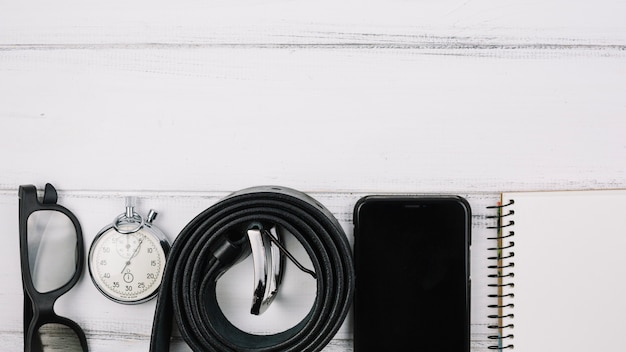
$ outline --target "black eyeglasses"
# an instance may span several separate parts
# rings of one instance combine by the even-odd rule
[[[19,186],[19,225],[21,265],[24,294],[24,350],[28,352],[38,352],[57,345],[60,351],[88,351],[87,342],[84,332],[78,324],[71,320],[57,315],[53,309],[56,300],[71,289],[79,279],[83,270],[84,252],[81,228],[77,218],[66,208],[57,204],[57,192],[52,185],[46,184],[42,201],[38,200],[36,187],[31,185]]]

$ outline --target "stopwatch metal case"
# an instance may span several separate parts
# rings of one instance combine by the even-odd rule
[[[101,229],[94,239],[89,250],[88,261],[89,274],[96,288],[106,297],[115,302],[123,304],[139,304],[150,300],[157,296],[165,268],[165,264],[170,248],[170,243],[162,231],[152,224],[158,213],[151,209],[145,219],[134,211],[134,199],[126,198],[126,212],[117,216],[112,223]],[[151,292],[146,295],[133,295],[134,286],[129,285],[135,281],[133,274],[129,267],[140,254],[142,243],[147,240],[150,245],[154,245],[146,250],[156,259],[148,259],[151,263],[144,266],[154,265],[159,267],[157,273],[148,273],[147,279],[156,281],[148,288]],[[105,273],[101,270],[103,266],[109,264],[106,259],[99,260],[98,256],[105,252],[108,253],[116,251],[124,265],[122,271],[118,273],[118,268]],[[122,280],[110,283],[119,285],[120,292],[115,292],[112,287],[104,287],[106,275],[110,278],[114,275],[121,275]],[[101,243],[103,239],[112,243],[113,238],[126,240],[128,245],[114,248],[106,247]],[[137,285],[146,284],[138,278]],[[136,248],[129,243],[136,240]],[[126,294],[121,290],[129,290]],[[113,257],[117,258],[114,253]]]

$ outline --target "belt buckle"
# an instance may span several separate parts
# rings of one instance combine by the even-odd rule
[[[264,313],[273,301],[277,294],[282,280],[285,262],[285,256],[282,251],[285,248],[280,248],[279,244],[282,243],[282,236],[279,231],[277,226],[273,225],[269,231],[258,228],[252,228],[247,230],[248,239],[250,243],[254,268],[254,289],[251,310],[251,314],[258,315]],[[273,240],[268,237],[272,236]]]

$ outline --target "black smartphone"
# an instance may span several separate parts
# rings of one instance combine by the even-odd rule
[[[354,350],[358,352],[377,351],[470,352],[470,273],[469,262],[471,239],[471,210],[467,201],[459,196],[369,196],[361,199],[356,204],[354,213],[355,235],[354,252],[356,271],[356,283],[354,313]]]

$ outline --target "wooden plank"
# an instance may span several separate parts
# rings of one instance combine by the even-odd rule
[[[69,317],[79,323],[87,332],[91,351],[108,351],[123,347],[132,350],[146,350],[155,306],[154,301],[139,305],[130,306],[113,303],[99,293],[86,273],[73,289],[58,300],[55,309],[58,314]],[[268,310],[256,323],[252,321],[246,309],[239,308],[249,306],[251,291],[250,262],[244,262],[237,268],[232,268],[234,273],[221,279],[227,298],[220,299],[220,305],[233,322],[251,332],[263,325],[266,332],[284,328],[285,321],[296,312],[307,310],[307,286],[299,282],[298,271],[287,268],[284,284],[284,297],[273,304],[274,311]],[[473,255],[471,261],[473,282],[472,291],[472,329],[473,351],[486,351],[489,319],[488,310],[487,247],[491,244],[486,239],[490,233],[486,228],[489,222],[485,217],[488,213],[485,208],[497,200],[497,194],[465,194],[473,209]],[[143,214],[150,208],[156,208],[160,213],[156,223],[172,241],[185,224],[202,210],[225,195],[219,192],[201,193],[138,192],[138,211]],[[83,232],[87,249],[98,230],[123,210],[123,193],[84,191],[67,191],[59,189],[59,202],[73,211],[80,221]],[[19,350],[22,342],[22,296],[19,265],[8,265],[0,274],[0,279],[5,283],[0,290],[0,312],[4,318],[0,323],[0,332],[4,346],[13,346],[12,350]],[[0,227],[6,235],[5,245],[0,247],[1,263],[19,263],[17,224],[17,194],[13,191],[5,190],[0,192]],[[340,222],[348,237],[352,242],[352,207],[364,193],[313,193],[312,196],[328,207]],[[351,315],[326,351],[340,351],[351,350]],[[175,339],[173,351],[184,351],[189,350],[180,339]]]
[[[564,43],[575,44],[575,38],[591,40],[596,44],[605,43],[624,44],[626,26],[621,15],[626,11],[626,5],[618,0],[605,0],[594,2],[560,0],[548,2],[473,0],[452,0],[415,2],[374,0],[338,2],[327,0],[310,3],[302,1],[241,1],[236,3],[187,1],[173,3],[142,0],[131,3],[117,0],[99,4],[82,2],[75,0],[64,0],[53,4],[43,1],[20,3],[4,1],[0,15],[0,44],[43,44],[194,43],[266,43],[352,43],[367,42],[378,39],[390,39],[394,42],[428,37],[457,39],[497,41],[500,36],[540,42],[552,38]]]
[[[623,138],[626,88],[623,50],[604,57],[602,50],[537,50],[500,57],[484,56],[469,49],[464,55],[433,54],[420,49],[234,48],[210,48],[10,50],[0,52],[0,95],[4,98],[0,114],[0,161],[4,168],[0,186],[14,189],[19,183],[55,181],[66,189],[150,190],[232,190],[260,184],[280,184],[308,190],[431,191],[496,191],[504,189],[536,189],[549,182],[559,188],[613,188],[626,183],[623,160],[626,155]]]
[[[625,5],[622,1],[608,0],[592,4],[586,2],[460,1],[455,0],[416,2],[370,0],[360,3],[259,1],[230,4],[192,1],[179,4],[116,1],[89,5],[79,1],[67,0],[52,5],[45,2],[5,4],[0,12],[0,164],[4,166],[0,187],[13,188],[24,182],[59,181],[68,189],[120,190],[231,190],[258,184],[283,184],[309,190],[400,191],[486,191],[536,189],[548,184],[557,188],[613,188],[625,184],[623,129],[626,26],[620,17]]]

